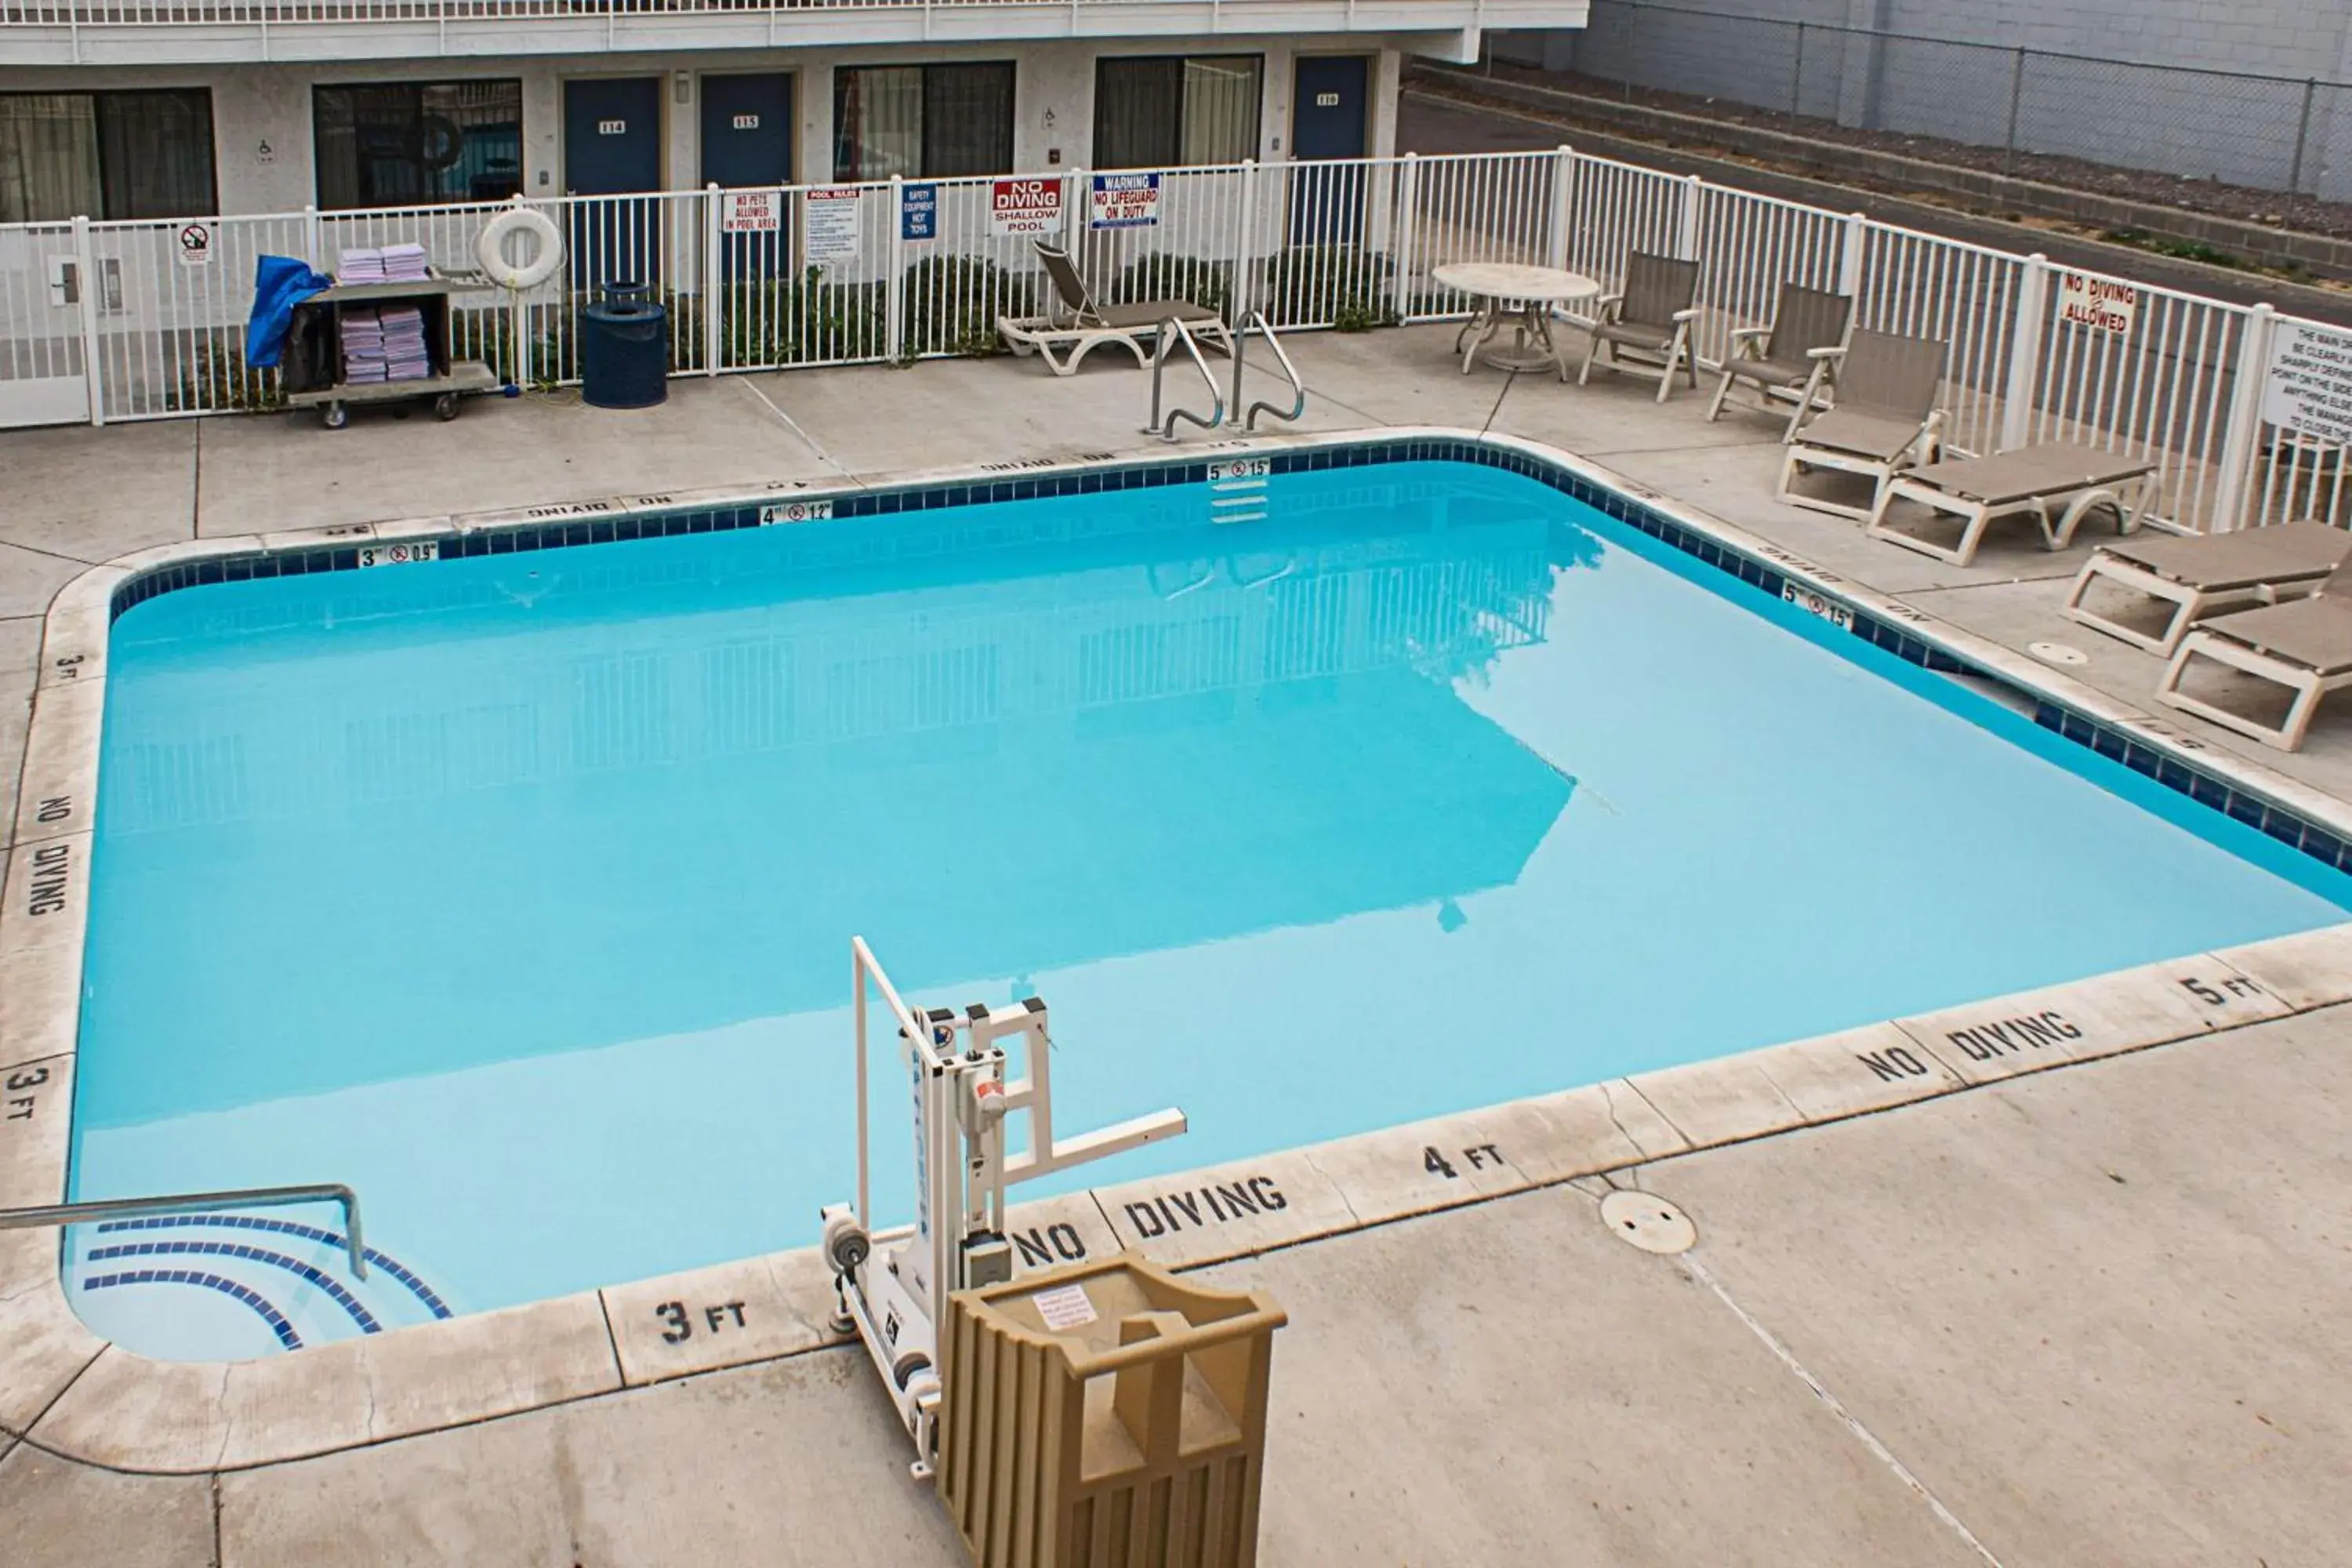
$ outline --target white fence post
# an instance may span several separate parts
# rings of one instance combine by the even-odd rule
[[[1548,264],[1555,270],[1568,270],[1570,243],[1571,204],[1576,166],[1574,153],[1569,144],[1561,144],[1555,150],[1552,174],[1552,196],[1549,219],[1547,255]]]
[[[1701,217],[1701,203],[1704,183],[1698,175],[1686,176],[1683,183],[1675,243],[1675,254],[1679,258],[1693,259],[1698,258]]]
[[[1857,303],[1856,317],[1860,315],[1859,300],[1867,247],[1869,221],[1864,214],[1857,212],[1849,215],[1844,221],[1841,240],[1838,290]]]
[[[2274,310],[2269,304],[2255,304],[2245,320],[2233,374],[2234,379],[2214,499],[2214,510],[2205,532],[2235,531],[2241,525],[2262,424],[2262,404],[2275,323]]]
[[[1408,151],[1399,163],[1392,223],[1391,251],[1392,272],[1391,312],[1400,324],[1412,320],[1412,298],[1410,283],[1412,242],[1414,237],[1417,199],[1419,153]]]
[[[906,336],[904,228],[901,215],[903,208],[903,176],[894,173],[889,183],[886,223],[888,282],[887,296],[886,360],[895,364],[906,361]]]
[[[306,258],[309,266],[314,270],[326,271],[323,262],[322,238],[319,210],[315,204],[306,205],[304,228]]]
[[[2004,388],[2000,445],[2004,451],[2022,447],[2030,439],[2036,374],[2040,365],[2050,283],[2050,268],[2046,256],[2037,252],[2026,259],[2019,279]]]
[[[702,273],[705,374],[718,376],[720,367],[720,316],[724,293],[722,272],[724,242],[722,231],[722,202],[719,186],[714,182],[707,184],[703,194],[704,219]]]
[[[89,422],[94,427],[105,425],[105,391],[98,327],[98,292],[100,288],[88,217],[77,216],[72,222],[86,392]]]

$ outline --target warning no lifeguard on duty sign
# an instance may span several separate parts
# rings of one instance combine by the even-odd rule
[[[1062,220],[1063,186],[1059,177],[995,179],[992,186],[991,229],[992,235],[1041,237],[1058,233]]]

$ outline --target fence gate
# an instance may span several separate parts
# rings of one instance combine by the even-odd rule
[[[86,421],[90,416],[84,291],[103,282],[88,275],[87,252],[70,224],[15,226],[0,230],[0,319],[11,326],[0,342],[0,428]]]

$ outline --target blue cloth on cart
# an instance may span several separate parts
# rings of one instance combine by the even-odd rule
[[[295,305],[333,285],[333,279],[296,258],[264,255],[257,260],[255,297],[249,319],[245,351],[246,363],[255,369],[278,366]]]

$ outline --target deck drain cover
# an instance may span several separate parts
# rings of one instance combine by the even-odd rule
[[[2053,665],[2072,667],[2081,666],[2088,663],[2088,656],[2079,649],[2068,645],[2047,641],[2034,641],[2028,644],[2028,651],[2036,658]]]
[[[1696,1241],[1696,1225],[1675,1205],[1653,1194],[1621,1189],[1611,1193],[1601,1200],[1601,1212],[1604,1224],[1622,1239],[1644,1251],[1660,1254],[1677,1254],[1688,1250]]]

